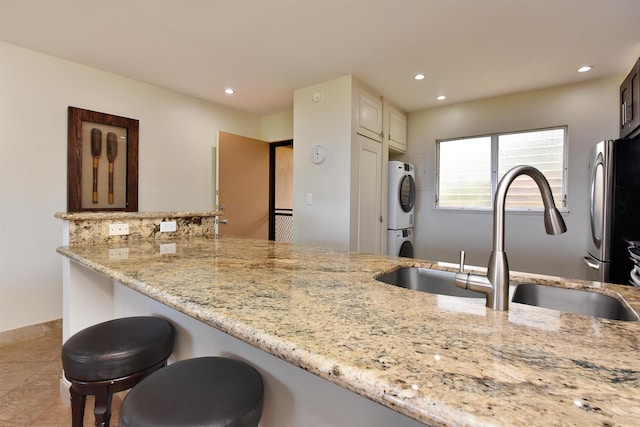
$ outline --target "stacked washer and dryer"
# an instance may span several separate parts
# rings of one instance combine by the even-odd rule
[[[414,211],[415,199],[415,175],[414,166],[410,164],[398,161],[390,161],[388,166],[389,170],[388,177],[388,214],[387,237],[387,255],[414,258],[413,243]]]

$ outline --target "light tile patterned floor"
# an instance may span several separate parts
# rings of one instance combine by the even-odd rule
[[[71,408],[66,394],[60,392],[60,380],[62,373],[60,356],[61,346],[61,320],[0,333],[0,427],[26,427],[31,426],[46,427],[69,427],[71,423]],[[88,397],[84,422],[86,426],[93,426],[93,400]],[[117,395],[114,400],[111,426],[117,425],[118,410],[120,399]]]

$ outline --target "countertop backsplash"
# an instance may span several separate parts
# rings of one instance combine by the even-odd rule
[[[95,242],[116,242],[134,240],[151,239],[155,240],[162,239],[166,240],[181,237],[190,237],[213,236],[215,232],[215,226],[216,218],[222,213],[217,211],[152,212],[116,212],[103,211],[99,212],[86,212],[56,213],[54,217],[67,221],[69,225],[69,245]],[[128,234],[116,235],[110,235],[110,225],[128,224]],[[175,222],[175,231],[161,231],[161,222]]]

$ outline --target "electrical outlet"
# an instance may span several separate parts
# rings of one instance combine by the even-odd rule
[[[109,260],[121,260],[128,259],[129,252],[129,248],[115,248],[113,249],[109,249]]]
[[[175,232],[177,228],[176,221],[164,221],[160,222],[160,232]]]
[[[129,224],[127,223],[115,223],[109,225],[109,234],[110,236],[121,235],[128,235],[129,233]]]

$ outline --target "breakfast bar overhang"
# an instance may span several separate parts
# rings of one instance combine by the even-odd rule
[[[544,425],[633,425],[640,417],[640,362],[638,358],[640,323],[606,320],[513,303],[506,313],[486,308],[483,299],[450,297],[403,289],[376,281],[374,277],[404,264],[440,269],[448,268],[433,262],[362,254],[228,236],[175,236],[162,239],[74,242],[57,249],[63,256],[64,294],[64,339],[84,327],[112,318],[134,315],[154,315],[168,318],[176,325],[178,336],[172,361],[203,355],[221,355],[243,359],[257,368],[265,378],[265,409],[262,422],[263,426],[433,426]],[[510,279],[570,287],[594,287],[594,291],[621,295],[637,313],[640,308],[638,291],[628,287],[514,273]]]

